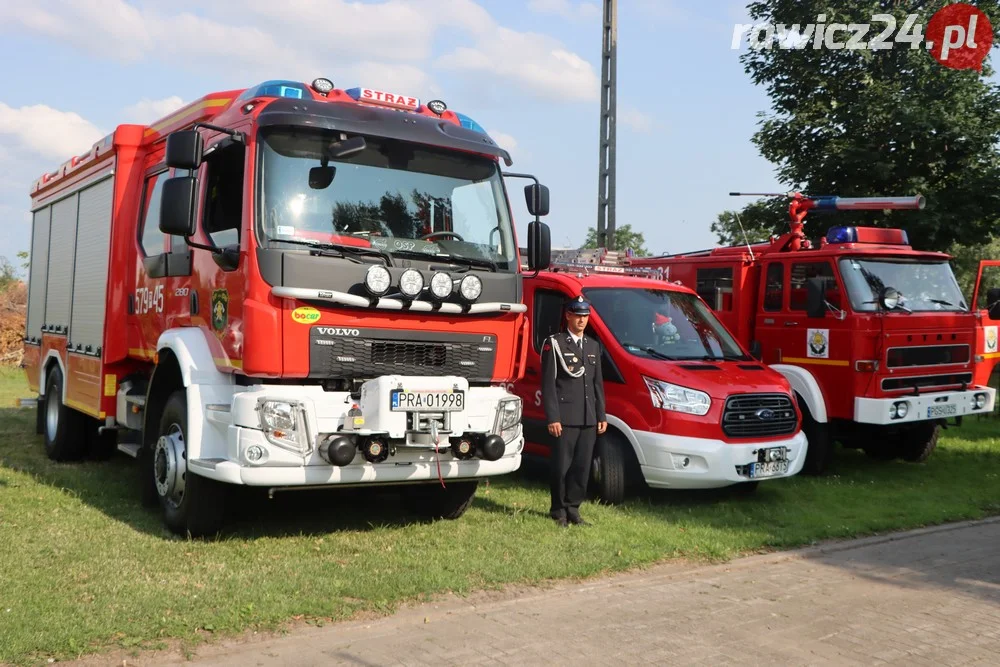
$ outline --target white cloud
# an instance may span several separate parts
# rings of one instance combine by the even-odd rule
[[[654,122],[652,115],[646,113],[634,108],[626,106],[621,106],[617,112],[617,118],[619,125],[625,126],[638,133],[647,134],[652,133]]]
[[[149,125],[165,117],[184,106],[184,101],[179,96],[171,96],[163,99],[153,100],[142,98],[139,102],[124,108],[122,122]]]
[[[574,3],[569,0],[530,0],[528,4],[529,10],[543,14],[554,14],[570,19],[588,20],[603,17],[603,11],[597,3],[585,2]]]
[[[2,152],[10,154],[14,151],[26,152],[50,160],[64,161],[75,155],[87,152],[93,143],[103,137],[105,133],[75,112],[60,111],[45,105],[36,105],[13,108],[0,101],[0,147],[5,148]]]
[[[473,0],[388,0],[372,4],[342,0],[280,0],[217,0],[212,3],[178,0],[173,3],[145,3],[135,6],[121,0],[95,0],[66,3],[55,0],[36,0],[32,3],[1,3],[0,32],[26,31],[60,41],[99,58],[128,63],[155,59],[174,66],[201,67],[206,61],[238,81],[272,78],[275,72],[295,72],[304,81],[320,75],[332,78],[338,86],[363,85],[402,89],[421,98],[438,93],[432,77],[426,70],[443,43],[460,44],[432,62],[438,67],[475,76],[488,76],[540,98],[573,101],[598,99],[599,79],[591,64],[548,35],[516,31],[499,25],[485,8]],[[597,9],[593,2],[567,2],[566,10],[585,18]],[[560,0],[536,0],[542,8],[562,9]]]
[[[498,131],[488,130],[487,133],[500,147],[512,153],[517,149],[518,143],[516,139],[512,135]]]

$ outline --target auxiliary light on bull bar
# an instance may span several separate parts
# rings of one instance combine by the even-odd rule
[[[387,268],[380,265],[370,266],[366,274],[365,281],[365,286],[371,295],[377,297],[381,297],[387,293],[391,285],[391,276]]]

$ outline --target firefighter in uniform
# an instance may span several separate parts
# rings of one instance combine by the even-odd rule
[[[566,330],[546,339],[542,352],[542,397],[549,434],[557,440],[550,457],[551,475],[551,517],[563,528],[569,523],[587,525],[578,512],[586,494],[596,437],[606,431],[606,419],[600,343],[593,338],[584,335],[591,311],[589,303],[581,296],[566,303],[564,310]]]

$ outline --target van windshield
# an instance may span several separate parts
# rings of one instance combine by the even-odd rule
[[[635,356],[675,360],[749,360],[732,337],[702,301],[693,294],[657,289],[615,288],[588,288],[583,291],[597,315],[624,349]]]

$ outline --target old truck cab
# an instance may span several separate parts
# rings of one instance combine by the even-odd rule
[[[800,415],[787,380],[752,358],[690,288],[641,277],[602,272],[600,266],[566,265],[525,277],[525,300],[532,323],[525,378],[512,386],[524,402],[525,454],[546,457],[552,446],[541,401],[540,354],[544,339],[563,328],[563,303],[581,295],[593,304],[588,333],[603,346],[602,364],[609,429],[596,443],[592,480],[603,501],[620,502],[633,487],[644,483],[653,488],[696,489],[741,485],[741,490],[752,491],[759,481],[793,476],[802,469],[808,443],[800,428]]]

